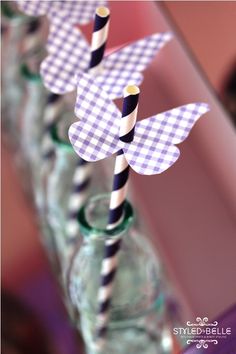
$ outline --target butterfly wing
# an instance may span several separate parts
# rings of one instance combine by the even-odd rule
[[[99,1],[19,1],[19,6],[27,13],[33,15],[40,15],[47,14],[50,22],[50,29],[46,47],[50,55],[42,62],[40,72],[42,76],[45,86],[51,91],[57,94],[63,94],[74,90],[76,86],[75,73],[79,71],[84,71],[88,69],[90,54],[90,49],[84,37],[79,29],[74,27],[75,24],[86,24],[93,18],[96,7],[104,5],[107,1],[101,0]]]
[[[103,70],[101,75],[96,75],[96,83],[106,91],[109,96],[109,98],[113,100],[114,99],[122,97],[123,95],[124,88],[128,85],[135,85],[139,86],[141,83],[143,79],[143,75],[141,73],[135,72],[131,72],[127,70],[120,70],[115,69],[111,70]]]
[[[40,68],[40,72],[46,87],[52,92],[58,94],[63,94],[72,91],[76,88],[76,81],[75,76],[76,72],[85,71],[88,67],[90,56],[90,50],[86,40],[79,29],[72,26],[66,22],[62,22],[59,20],[55,20],[50,27],[50,32],[47,45],[47,49],[50,54],[42,63]]]
[[[185,140],[189,134],[196,121],[205,113],[210,109],[206,103],[191,103],[151,117],[143,120],[137,123],[135,129],[135,136],[133,142],[125,145],[123,149],[127,160],[131,167],[138,173],[148,175],[157,174],[161,173],[170,167],[178,158],[180,154],[179,150],[175,145]]]
[[[60,12],[60,16],[67,19],[68,22],[72,24],[77,24],[84,25],[91,21],[95,14],[96,8],[100,6],[104,6],[108,3],[107,2],[106,0],[100,0],[86,1],[82,0],[84,1],[55,1],[54,10],[55,8],[55,14]]]
[[[27,1],[21,0],[16,1],[17,4],[19,9],[26,14],[30,16],[41,16],[46,14],[51,11],[50,10],[53,5],[53,2],[51,1],[40,1],[36,0],[32,1],[25,0]]]
[[[47,15],[52,22],[56,18],[66,18],[68,23],[75,24],[79,24],[83,25],[88,23],[93,17],[95,13],[96,8],[100,6],[105,6],[107,2],[106,0],[80,1],[49,1],[35,0],[31,1],[27,0],[17,0],[16,2],[20,10],[30,16],[36,16]]]
[[[121,114],[116,106],[109,98],[106,93],[100,87],[96,85],[94,80],[89,74],[83,74],[78,76],[77,96],[76,100],[75,111],[76,116],[81,119],[81,120],[71,125],[69,132],[69,138],[74,149],[78,155],[87,161],[97,161],[109,156],[119,150],[119,127]]]
[[[106,91],[111,99],[117,98],[123,96],[123,90],[126,85],[131,84],[139,85],[142,80],[142,76],[141,72],[145,70],[158,52],[171,38],[171,34],[167,32],[163,33],[153,34],[126,46],[120,49],[104,58],[104,68],[102,73],[103,74],[97,77],[97,81]]]

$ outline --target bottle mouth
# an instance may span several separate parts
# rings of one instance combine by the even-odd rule
[[[51,137],[53,141],[54,144],[60,148],[72,153],[74,153],[74,150],[72,146],[69,141],[67,141],[64,139],[60,137],[58,129],[58,125],[60,122],[60,120],[52,124],[50,131]]]
[[[42,82],[41,77],[39,73],[35,73],[31,71],[27,64],[25,63],[26,62],[22,63],[20,67],[20,71],[24,79],[34,82]]]
[[[45,56],[45,51],[41,46],[37,46],[35,49],[31,50],[25,54],[23,55],[22,60],[20,66],[20,71],[23,78],[29,81],[42,83],[40,82],[42,82],[41,74],[40,76],[39,70],[39,66],[41,61]],[[33,71],[32,69],[33,66]]]
[[[109,238],[120,238],[124,232],[126,232],[133,223],[134,217],[133,209],[130,203],[126,200],[124,204],[123,217],[121,221],[117,226],[112,229],[107,229],[108,218],[110,199],[110,194],[100,194],[102,195],[95,196],[89,199],[86,203],[80,210],[78,216],[78,220],[80,228],[82,235],[86,237],[90,237],[103,240]]]
[[[6,1],[2,1],[1,4],[1,12],[4,17],[10,20],[18,20],[19,22],[28,21],[32,18],[27,16],[23,14],[22,14],[16,10],[11,7]]]

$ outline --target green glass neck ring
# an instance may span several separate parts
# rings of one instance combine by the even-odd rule
[[[73,152],[74,154],[74,150],[71,144],[68,142],[60,138],[58,133],[58,129],[57,124],[58,126],[58,121],[57,121],[53,124],[52,125],[50,131],[51,137],[55,145],[62,149],[63,149],[69,152]]]
[[[99,239],[103,241],[108,238],[120,238],[132,225],[134,221],[134,216],[133,209],[130,203],[126,200],[124,204],[123,218],[119,224],[114,228],[110,230],[106,229],[106,223],[108,220],[109,207],[110,199],[110,194],[102,194],[97,196],[90,198],[84,206],[80,210],[78,214],[78,220],[80,228],[81,234],[86,238],[90,238]],[[100,225],[99,218],[103,218],[104,222]]]

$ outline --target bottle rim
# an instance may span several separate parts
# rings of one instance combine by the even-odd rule
[[[13,22],[14,21],[24,22],[25,21],[27,22],[31,20],[31,19],[35,17],[27,16],[26,15],[19,12],[19,13],[10,7],[8,3],[7,5],[7,2],[3,1],[5,2],[1,2],[1,12],[4,17]]]
[[[68,151],[69,152],[74,153],[74,150],[71,144],[68,142],[59,137],[58,131],[58,127],[57,126],[59,122],[59,120],[55,122],[54,122],[51,127],[50,131],[51,137],[53,141],[54,144],[58,146],[58,147]]]
[[[45,51],[41,46],[37,46],[36,48],[27,52],[23,55],[22,60],[20,66],[20,72],[24,79],[31,81],[42,83],[42,79],[40,73],[31,71],[28,64],[27,65],[27,60],[32,57],[40,55],[40,57],[44,57]]]
[[[124,232],[128,230],[133,223],[134,219],[134,215],[133,208],[129,201],[127,199],[124,203],[124,210],[123,217],[120,223],[115,227],[113,229],[99,228],[92,226],[88,221],[86,215],[86,210],[90,204],[100,200],[105,199],[110,200],[110,194],[100,194],[90,198],[79,211],[78,216],[78,220],[80,229],[82,234],[86,237],[90,235],[94,238],[104,240],[108,238],[120,238]]]
[[[25,62],[23,63],[22,63],[20,67],[20,71],[24,79],[31,81],[40,82],[40,83],[42,82],[41,77],[39,73],[35,73],[31,71],[30,70],[27,64]]]

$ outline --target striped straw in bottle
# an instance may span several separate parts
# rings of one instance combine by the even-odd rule
[[[71,195],[70,195],[68,207],[68,214],[67,231],[68,237],[72,240],[77,237],[78,231],[78,224],[77,219],[78,211],[85,201],[87,199],[89,190],[92,172],[92,168],[91,164],[86,161],[79,159],[75,172],[73,179]],[[89,66],[89,71],[92,75],[96,75],[100,70],[102,65],[102,61],[104,54],[108,36],[109,24],[110,12],[108,8],[104,7],[98,7],[96,10],[91,46],[91,58]]]
[[[95,345],[96,345],[97,350],[101,350],[105,343],[105,339],[109,318],[109,311],[111,303],[112,294],[117,266],[118,253],[121,245],[121,239],[110,239],[105,242],[105,251],[104,258],[102,262],[101,277],[101,282],[98,294],[98,301],[99,305],[97,321],[97,336]],[[107,229],[113,229],[122,221],[123,213],[123,209],[127,193],[127,188],[129,173],[129,167],[122,149],[117,154],[115,164],[113,186],[110,202],[109,213],[109,217]],[[127,86],[125,89],[121,122],[120,131],[120,140],[124,142],[129,143],[133,141],[136,120],[138,107],[139,89],[137,86]]]
[[[51,128],[54,123],[59,119],[63,107],[62,96],[52,93],[51,92],[48,96],[44,112],[43,121],[43,134],[41,146],[41,150],[42,154],[43,164],[47,165],[54,155],[54,146],[51,137]]]
[[[94,25],[91,44],[91,57],[90,61],[89,68],[90,73],[95,74],[97,74],[101,68],[104,54],[107,42],[109,27],[110,12],[108,8],[104,7],[100,7],[96,9],[96,11]]]
[[[32,19],[28,24],[26,28],[26,32],[23,43],[23,53],[28,53],[32,52],[39,47],[42,40],[41,35],[41,20],[39,19]]]

